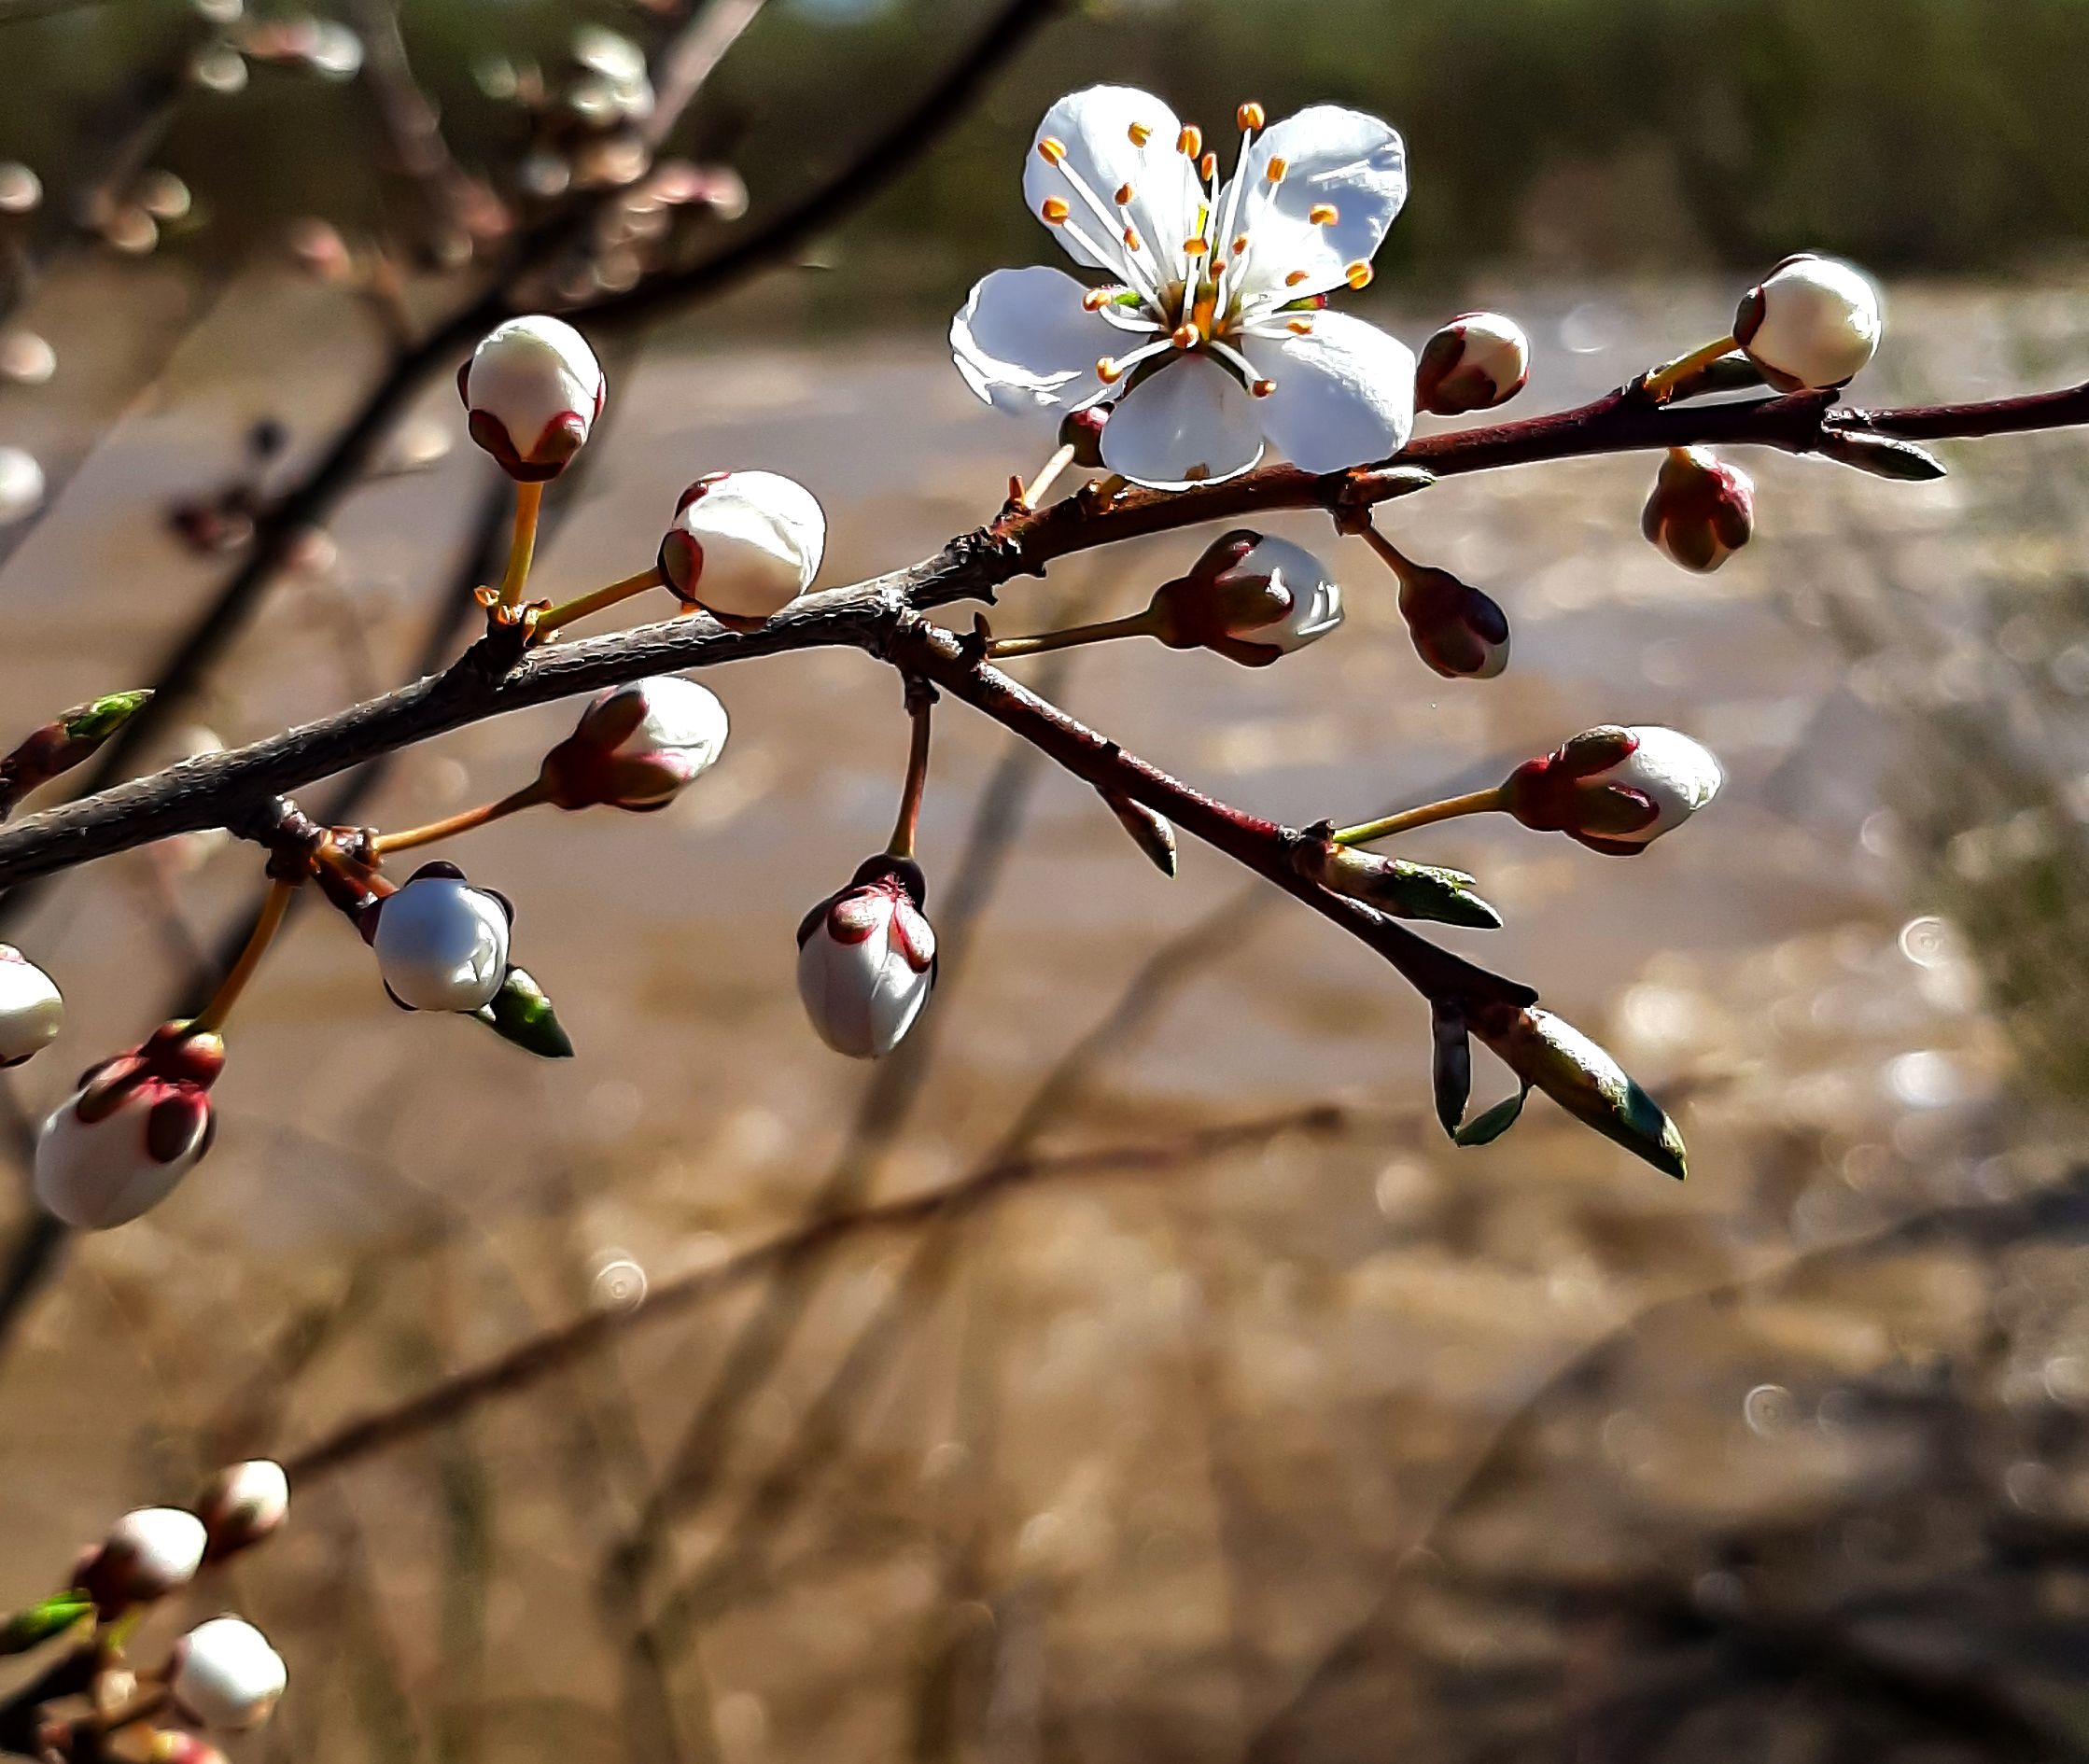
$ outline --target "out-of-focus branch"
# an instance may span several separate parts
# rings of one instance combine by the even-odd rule
[[[422,211],[423,244],[430,245],[440,263],[443,235],[457,235],[461,225],[461,174],[442,132],[438,112],[414,76],[402,36],[398,7],[391,0],[351,0],[348,12],[366,49],[361,77],[397,169],[413,187]]]
[[[766,0],[709,0],[661,55],[654,75],[655,103],[638,132],[649,151],[657,151],[666,142],[690,103],[761,11]]]
[[[946,1187],[816,1219],[710,1267],[652,1288],[642,1306],[631,1311],[598,1311],[544,1333],[393,1407],[358,1418],[282,1460],[294,1479],[321,1476],[443,1424],[478,1402],[524,1389],[590,1352],[603,1340],[626,1328],[676,1314],[805,1255],[859,1235],[913,1229],[952,1212],[980,1206],[1011,1188],[1044,1181],[1166,1175],[1227,1151],[1255,1146],[1289,1132],[1329,1134],[1348,1124],[1350,1113],[1337,1104],[1324,1103],[1165,1139],[1049,1156],[1028,1156],[993,1163]]]

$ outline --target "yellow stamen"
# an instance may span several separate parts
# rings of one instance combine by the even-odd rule
[[[1037,153],[1048,163],[1056,166],[1062,162],[1066,156],[1067,150],[1063,143],[1054,137],[1047,136],[1041,139],[1037,144]]]
[[[1261,104],[1250,102],[1240,105],[1237,111],[1237,120],[1241,132],[1262,129],[1266,123],[1266,113]]]
[[[1207,241],[1200,237],[1194,237],[1184,241],[1184,250],[1191,259],[1202,256],[1208,248]]]
[[[1185,157],[1195,161],[1202,151],[1202,138],[1200,131],[1193,126],[1185,126],[1179,133],[1176,148]]]
[[[1265,378],[1253,382],[1249,388],[1252,395],[1257,398],[1265,398],[1272,394],[1276,389],[1276,383],[1272,380]]]
[[[1360,290],[1368,285],[1373,278],[1373,271],[1368,263],[1359,259],[1349,264],[1344,271],[1344,279],[1353,289]]]
[[[1114,200],[1120,206],[1129,204],[1134,198],[1134,188],[1129,181],[1120,185],[1115,191]]]
[[[1287,329],[1293,334],[1300,336],[1311,335],[1313,328],[1311,322],[1304,318],[1293,318],[1287,322]]]
[[[1056,196],[1046,198],[1041,205],[1041,217],[1049,224],[1058,225],[1062,224],[1070,218],[1071,210],[1069,204],[1064,199]]]
[[[1309,279],[1309,273],[1301,269],[1289,273],[1284,279],[1285,287],[1297,287]]]
[[[1152,130],[1147,124],[1134,122],[1129,125],[1128,132],[1129,138],[1133,146],[1143,148],[1150,141]]]
[[[1214,178],[1217,168],[1217,161],[1214,153],[1206,153],[1201,158],[1199,164],[1199,174],[1207,183]]]
[[[1316,203],[1309,211],[1309,221],[1315,226],[1332,225],[1339,220],[1339,211],[1334,205],[1327,203]]]
[[[1281,184],[1288,169],[1288,161],[1281,156],[1269,160],[1266,173],[1268,182],[1272,185]]]
[[[1186,350],[1195,347],[1202,339],[1195,325],[1184,322],[1171,334],[1171,341],[1176,348]]]
[[[1098,377],[1106,384],[1114,384],[1122,376],[1124,370],[1116,360],[1106,357],[1098,360],[1095,370]]]
[[[1125,245],[1135,253],[1143,248],[1141,237],[1135,228],[1128,225],[1124,230],[1122,235]]]
[[[1105,287],[1098,287],[1086,290],[1082,297],[1082,304],[1085,310],[1091,313],[1098,312],[1108,303],[1111,298],[1112,290]]]

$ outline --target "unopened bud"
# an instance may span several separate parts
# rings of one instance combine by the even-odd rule
[[[1935,455],[1917,444],[1899,438],[1838,427],[1826,427],[1814,444],[1814,451],[1827,458],[1886,480],[1912,483],[1934,482],[1947,476],[1946,468]]]
[[[1786,259],[1743,298],[1736,314],[1733,336],[1773,386],[1784,391],[1835,388],[1846,383],[1871,360],[1884,326],[1878,290],[1864,273],[1844,261],[1803,252]]]
[[[1397,602],[1419,656],[1437,673],[1447,678],[1493,679],[1507,668],[1510,651],[1510,627],[1505,611],[1493,598],[1449,571],[1435,567],[1416,566],[1402,577]]]
[[[792,479],[764,470],[711,473],[685,489],[659,552],[658,567],[668,586],[685,602],[702,608],[725,623],[748,627],[774,616],[811,586],[824,555],[824,514],[814,495]]]
[[[194,1515],[173,1507],[137,1508],[118,1520],[76,1576],[80,1590],[86,1593],[105,1618],[136,1605],[153,1603],[189,1583],[203,1560],[207,1538],[203,1523]]]
[[[108,694],[75,707],[32,732],[0,761],[0,818],[21,797],[88,760],[141,710],[153,695],[148,688]]]
[[[607,384],[598,361],[580,331],[558,318],[537,315],[508,320],[484,339],[458,374],[459,390],[468,410],[470,437],[519,482],[540,482],[556,476],[584,445],[603,406]]]
[[[1503,806],[1527,827],[1539,831],[1561,831],[1591,848],[1611,855],[1633,855],[1712,801],[1724,780],[1717,760],[1697,741],[1663,726],[1605,726],[1578,734],[1553,752],[1524,763],[1505,781]]]
[[[855,1058],[876,1058],[890,1053],[908,1032],[932,992],[935,977],[935,938],[921,910],[926,880],[913,860],[878,856],[864,861],[848,888],[817,904],[800,923],[797,976],[801,1000],[816,1030],[830,1048]]]
[[[197,1503],[196,1512],[207,1533],[205,1560],[219,1561],[255,1546],[281,1527],[287,1515],[289,1496],[287,1478],[281,1465],[270,1460],[254,1460],[229,1466],[213,1477]]]
[[[547,754],[540,776],[552,802],[569,810],[602,804],[637,812],[662,809],[720,757],[729,732],[724,706],[706,686],[674,675],[648,679],[608,689],[588,703],[572,735]]]
[[[1367,903],[1390,916],[1483,929],[1497,929],[1503,923],[1497,911],[1470,889],[1475,878],[1456,870],[1409,862],[1310,837],[1294,847],[1294,866],[1322,886]]]
[[[1675,563],[1700,574],[1717,569],[1752,536],[1754,518],[1753,482],[1746,472],[1702,447],[1673,448],[1661,466],[1642,513],[1642,534]]]
[[[146,1042],[84,1073],[79,1089],[44,1122],[34,1156],[34,1183],[38,1198],[50,1212],[77,1230],[107,1229],[130,1222],[161,1201],[207,1150],[216,1127],[208,1092],[224,1068],[223,1042],[214,1034],[192,1034],[179,1022],[164,1025]]]
[[[1671,1119],[1606,1051],[1563,1018],[1532,1006],[1493,1026],[1483,1018],[1473,1026],[1489,1046],[1527,1085],[1541,1090],[1569,1113],[1678,1181],[1686,1176],[1687,1157],[1681,1136]]]
[[[15,1612],[0,1624],[0,1657],[27,1652],[62,1634],[96,1610],[93,1601],[76,1589],[39,1601]]]
[[[1531,353],[1528,336],[1515,321],[1498,314],[1480,312],[1457,316],[1430,338],[1418,357],[1415,392],[1417,407],[1440,415],[1454,415],[1501,405],[1521,391],[1528,381]]]
[[[1155,595],[1150,609],[1159,639],[1174,649],[1206,648],[1245,665],[1266,665],[1335,630],[1343,618],[1340,589],[1320,560],[1296,543],[1242,529],[1224,536],[1210,546],[1188,574],[1164,584]]]
[[[1165,875],[1175,877],[1178,868],[1178,847],[1173,827],[1164,817],[1114,789],[1099,786],[1097,791],[1134,843]]]
[[[559,1021],[549,997],[526,971],[511,965],[492,1001],[470,1014],[508,1041],[542,1058],[572,1057],[575,1046]]]
[[[266,1722],[287,1687],[287,1670],[281,1658],[256,1627],[235,1617],[219,1617],[196,1627],[176,1643],[170,1659],[169,1686],[175,1702],[189,1717],[216,1731],[245,1731]]]
[[[404,886],[374,905],[362,923],[374,951],[386,992],[405,1009],[471,1014],[491,1001],[506,977],[512,913],[503,896],[470,887],[456,866],[441,862],[423,865]]]
[[[64,1011],[62,994],[49,976],[10,945],[0,944],[0,1070],[23,1063],[56,1038],[63,1026]]]

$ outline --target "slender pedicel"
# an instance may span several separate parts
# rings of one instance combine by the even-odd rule
[[[1475,814],[1500,811],[1507,806],[1503,789],[1497,786],[1413,808],[1378,819],[1337,831],[1332,836],[1333,843],[1345,846],[1362,845],[1426,825]]]
[[[538,619],[534,627],[534,640],[540,641],[565,625],[592,615],[622,601],[664,584],[664,578],[655,564],[641,571],[549,609]]]
[[[1645,379],[1643,388],[1648,396],[1658,401],[1664,401],[1670,395],[1674,387],[1694,373],[1709,366],[1738,347],[1735,338],[1730,334],[1684,356],[1651,372]]]
[[[498,604],[505,608],[518,605],[530,570],[543,490],[541,482],[521,481],[516,483],[516,500],[512,544],[507,566],[498,595]]]
[[[187,1025],[187,1033],[193,1035],[217,1032],[252,977],[283,922],[294,885],[284,880],[272,880],[251,935],[234,963],[201,1013]]]
[[[892,858],[910,859],[914,856],[917,831],[929,767],[932,712],[935,691],[925,682],[910,678],[907,684],[907,707],[912,722],[908,764],[894,829],[887,849]]]
[[[1150,609],[1115,620],[1073,626],[1032,636],[993,640],[988,647],[988,657],[993,660],[1009,659],[1128,637],[1155,635],[1155,627]]]
[[[371,851],[377,857],[410,849],[470,832],[550,799],[541,778],[504,797],[420,827],[378,836],[371,842]]]

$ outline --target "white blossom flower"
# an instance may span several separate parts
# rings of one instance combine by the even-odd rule
[[[810,586],[822,560],[825,537],[824,513],[813,494],[792,479],[762,469],[710,473],[685,489],[659,551],[658,567],[670,588],[687,603],[701,607],[726,623],[757,623],[776,614]]]
[[[205,1528],[194,1515],[175,1508],[155,1507],[133,1510],[118,1520],[75,1576],[105,1616],[164,1597],[189,1583],[203,1562],[206,1543]]]
[[[1554,752],[1526,762],[1504,783],[1504,806],[1524,825],[1541,831],[1561,831],[1591,848],[1610,855],[1633,855],[1711,802],[1724,780],[1717,758],[1692,738],[1662,726],[1605,726],[1578,734]]]
[[[1429,339],[1420,355],[1416,377],[1416,404],[1438,415],[1452,415],[1495,407],[1508,400],[1528,383],[1531,351],[1528,336],[1514,320],[1497,313],[1475,312],[1456,316]]]
[[[0,944],[0,1070],[23,1063],[49,1043],[61,1032],[63,1017],[63,1000],[58,987],[43,971],[10,945]]]
[[[287,1687],[287,1669],[283,1660],[256,1627],[236,1617],[218,1617],[191,1630],[176,1643],[170,1662],[169,1687],[178,1706],[192,1719],[216,1731],[243,1731],[266,1722]]]
[[[861,865],[849,887],[815,906],[799,926],[798,982],[801,998],[814,1028],[829,1047],[852,1057],[876,1058],[890,1053],[908,1032],[932,990],[935,975],[935,940],[920,910],[926,889],[919,868],[909,860],[876,857]]]
[[[1702,574],[1715,570],[1752,537],[1754,523],[1754,485],[1748,473],[1703,447],[1673,448],[1660,469],[1642,514],[1642,534],[1677,566]]]
[[[130,1222],[161,1201],[208,1149],[216,1126],[207,1092],[224,1068],[223,1042],[214,1034],[188,1034],[182,1023],[165,1025],[143,1044],[90,1070],[77,1091],[49,1116],[41,1130],[34,1155],[34,1184],[39,1200],[52,1214],[77,1230],[107,1229]]]
[[[507,902],[496,894],[470,887],[454,865],[433,863],[423,866],[400,889],[380,902],[372,944],[387,993],[406,1008],[440,1012],[472,1012],[488,1003],[500,989],[508,964],[511,916]]]
[[[1732,336],[1772,385],[1784,391],[1841,386],[1870,361],[1881,337],[1883,319],[1878,290],[1866,275],[1846,262],[1808,253],[1788,257],[1741,300]]]
[[[518,481],[540,482],[556,476],[585,443],[603,405],[607,384],[598,361],[580,331],[558,318],[537,314],[506,321],[486,336],[458,372],[459,390],[468,410],[470,437]]]
[[[1332,105],[1314,105],[1266,130],[1260,105],[1241,106],[1241,151],[1233,180],[1221,186],[1214,158],[1160,99],[1129,87],[1096,86],[1063,98],[1044,115],[1024,171],[1024,197],[1079,266],[1104,275],[1096,287],[1044,267],[995,271],[975,286],[949,332],[955,365],[976,395],[1001,411],[1062,419],[1071,412],[1114,400],[1100,447],[1104,467],[1135,482],[1165,487],[1233,476],[1254,466],[1268,441],[1306,470],[1329,471],[1387,457],[1404,446],[1412,425],[1414,357],[1403,344],[1364,321],[1324,309],[1326,291],[1368,283],[1371,260],[1407,194],[1404,151],[1399,134],[1377,119]]]
[[[1339,587],[1325,566],[1300,545],[1242,529],[1224,536],[1208,547],[1190,572],[1157,590],[1149,612],[1152,633],[1172,649],[1204,648],[1247,665],[1266,665],[1335,630],[1344,617]]]
[[[589,703],[572,735],[549,752],[540,777],[554,804],[568,810],[601,804],[636,811],[661,809],[720,758],[730,730],[725,707],[710,690],[683,677],[653,677],[606,690]]]
[[[251,1547],[277,1530],[287,1519],[289,1500],[287,1477],[280,1463],[268,1460],[254,1460],[229,1466],[213,1477],[197,1503],[197,1515],[207,1532],[207,1558],[217,1561]]]

